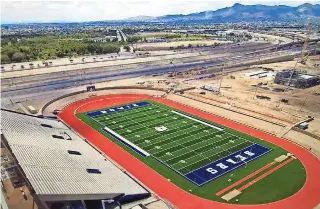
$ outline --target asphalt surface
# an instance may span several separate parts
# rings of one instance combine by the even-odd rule
[[[124,69],[113,71],[108,71],[102,74],[84,74],[79,76],[62,79],[53,81],[49,81],[14,87],[2,89],[2,97],[7,97],[29,93],[39,92],[51,90],[71,87],[77,85],[82,85],[112,80],[129,78],[142,76],[144,75],[163,74],[174,71],[181,72],[197,67],[198,68],[220,65],[225,62],[242,62],[251,60],[255,60],[258,58],[255,56],[246,56],[244,57],[221,58],[216,60],[204,61],[199,61],[190,63],[171,65],[155,67],[151,67],[134,69]]]
[[[214,54],[228,51],[228,53],[234,53],[239,56],[225,57],[212,60],[200,61],[193,61],[188,63],[185,57],[186,63],[161,66],[138,66],[133,67],[129,65],[120,68],[114,67],[114,69],[106,71],[103,67],[95,69],[96,71],[92,73],[89,68],[85,73],[71,76],[67,74],[63,75],[62,73],[59,79],[50,80],[50,74],[44,79],[37,82],[26,82],[25,85],[14,86],[2,88],[1,93],[2,93],[1,98],[14,98],[29,94],[41,93],[59,89],[64,89],[72,87],[101,82],[105,81],[137,77],[145,75],[162,74],[175,71],[180,72],[186,71],[195,68],[218,66],[225,62],[239,63],[252,60],[256,60],[260,57],[263,58],[275,52],[275,47],[268,44],[263,45],[262,50],[260,45],[253,45],[248,47],[240,45],[234,45],[213,50],[208,48],[206,52],[211,50]],[[301,51],[301,47],[291,47],[291,49],[281,49],[282,54],[288,53],[289,54],[299,53]],[[257,49],[256,46],[259,49],[252,52],[252,48]],[[95,72],[100,70],[100,73]],[[242,55],[237,54],[238,52]]]

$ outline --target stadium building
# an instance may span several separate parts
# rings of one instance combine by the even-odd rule
[[[2,127],[1,128],[2,153],[1,158],[5,154],[8,162],[12,161],[12,167],[11,174],[16,172],[16,175],[11,175],[11,180],[16,187],[27,187],[38,207],[46,209],[65,208],[97,209],[98,208],[116,208],[120,205],[145,199],[151,196],[151,192],[135,179],[115,164],[85,140],[83,139],[61,122],[54,119],[46,118],[41,118],[13,112],[5,110],[1,110]]]

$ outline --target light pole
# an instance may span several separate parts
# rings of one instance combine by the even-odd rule
[[[176,74],[176,66],[174,64],[172,59],[170,63],[171,64],[172,64],[174,68],[173,69],[174,73],[174,77]]]
[[[301,112],[302,109],[306,102],[308,96],[306,96],[301,106],[299,111]],[[308,94],[307,93],[307,95],[308,95]]]
[[[253,99],[255,99],[257,93],[258,87],[257,83],[256,86],[256,88]]]
[[[219,86],[218,90],[219,88],[219,94],[221,90],[222,80],[224,76],[224,69],[226,64],[226,60],[223,64],[222,73],[222,74],[220,81]],[[224,54],[227,52],[227,45],[225,45]]]

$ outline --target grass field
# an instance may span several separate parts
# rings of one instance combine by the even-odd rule
[[[103,110],[77,114],[79,118],[104,135],[115,142],[158,172],[180,187],[199,196],[209,199],[224,202],[224,200],[214,194],[220,190],[241,179],[287,152],[281,148],[274,145],[250,136],[188,114],[153,101],[145,101],[146,105],[126,109],[126,105],[119,106],[118,111],[111,111],[100,114]],[[287,165],[276,171],[264,179],[251,186],[237,198],[240,204],[253,204],[271,202],[290,196],[299,190],[304,184],[306,177],[304,168],[299,160],[294,160]],[[242,166],[232,166],[226,169],[215,168],[218,174],[207,169],[214,162],[224,163],[227,158],[236,165],[242,162]],[[256,153],[255,146],[265,149],[261,155],[250,158],[250,153]]]

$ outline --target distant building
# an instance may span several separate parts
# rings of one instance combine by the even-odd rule
[[[319,84],[320,80],[320,77],[318,76],[300,73],[298,71],[294,70],[284,70],[286,71],[278,72],[276,75],[274,81],[274,83],[279,84],[288,85],[292,86],[296,88],[306,88],[314,86]]]
[[[219,88],[214,86],[205,85],[199,88],[201,88],[201,89],[210,91],[219,93],[220,91],[220,89]]]

